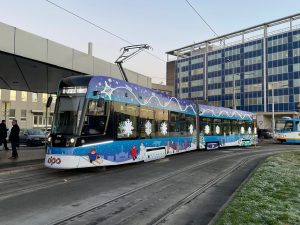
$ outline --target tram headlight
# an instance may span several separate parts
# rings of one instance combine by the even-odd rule
[[[76,138],[72,138],[74,137],[67,139],[66,147],[73,147],[74,146],[76,142]]]

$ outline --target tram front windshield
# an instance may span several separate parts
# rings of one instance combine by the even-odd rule
[[[56,100],[58,101],[56,107],[54,118],[52,133],[55,134],[61,134],[76,135],[78,132],[78,127],[80,123],[80,119],[85,99],[85,97],[84,96],[68,95],[63,95],[65,96],[61,96]]]

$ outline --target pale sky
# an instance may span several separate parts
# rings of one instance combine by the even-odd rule
[[[123,64],[124,67],[153,78],[153,82],[158,83],[165,80],[167,58],[165,52],[214,37],[214,34],[184,0],[97,0],[50,0],[53,2],[83,17],[88,20],[134,44],[149,44],[153,49],[151,53],[164,60],[160,60],[146,53],[141,53]],[[94,56],[113,63],[120,54],[120,49],[129,44],[77,18],[54,6],[45,0],[0,0],[0,21],[67,46],[87,53],[88,42],[93,42],[93,52]],[[249,1],[235,0],[188,0],[217,33],[221,35],[300,12],[300,0],[253,0]]]

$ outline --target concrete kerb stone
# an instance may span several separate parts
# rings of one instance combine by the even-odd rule
[[[253,171],[252,170],[246,178],[234,192],[229,198],[223,205],[220,209],[208,224],[209,225],[214,225],[217,220],[220,216],[221,214],[224,210],[231,202],[236,195],[244,186],[251,178],[256,171],[260,168],[263,162],[265,162],[266,158],[265,159],[260,161]]]
[[[20,172],[33,170],[38,169],[45,168],[44,163],[40,163],[36,164],[26,165],[11,167],[0,169],[0,175],[14,174],[15,173]]]

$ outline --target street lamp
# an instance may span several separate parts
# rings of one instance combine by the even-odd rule
[[[274,100],[274,87],[276,84],[277,88],[280,88],[287,87],[289,86],[285,84],[281,84],[281,86],[279,82],[273,82],[275,83],[270,83],[269,86],[269,90],[271,87],[272,103],[272,133],[274,138],[275,130],[275,118],[274,105],[275,101]]]
[[[236,110],[236,103],[235,105],[236,101],[235,103],[236,98],[236,94],[235,90],[236,92],[235,88],[236,90],[235,82],[235,78],[236,72],[235,67],[233,67],[233,64],[231,60],[227,58],[226,61],[226,62],[230,63],[233,68],[233,75],[232,73],[233,85],[233,109]]]

